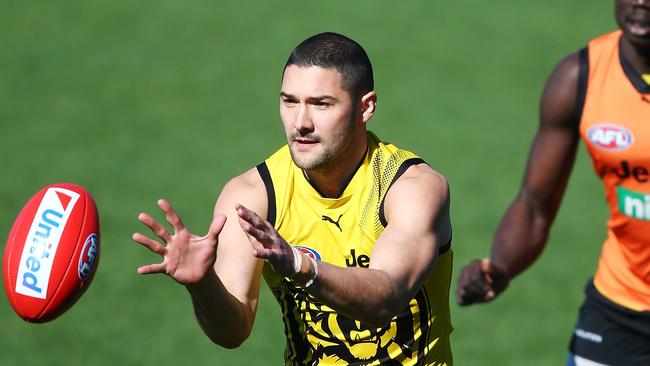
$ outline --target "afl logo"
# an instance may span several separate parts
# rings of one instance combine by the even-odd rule
[[[590,128],[587,133],[589,141],[599,148],[606,150],[621,150],[630,146],[633,141],[633,136],[627,129],[613,124],[599,124]]]
[[[93,272],[96,266],[98,254],[98,239],[96,234],[94,233],[89,235],[84,244],[79,258],[78,265],[78,277],[82,280],[86,280]]]
[[[295,246],[295,248],[299,250],[299,251],[312,258],[317,260],[321,260],[321,257],[319,253],[313,249],[303,246]]]

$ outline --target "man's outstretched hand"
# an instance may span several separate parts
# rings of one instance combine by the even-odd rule
[[[215,215],[206,235],[198,236],[192,233],[186,228],[177,212],[172,207],[168,201],[160,199],[157,204],[165,215],[167,221],[173,229],[173,233],[169,232],[163,225],[145,213],[138,214],[138,219],[150,229],[160,240],[154,240],[143,234],[137,232],[132,235],[132,239],[160,255],[163,259],[161,263],[148,264],[138,268],[138,273],[143,275],[157,273],[165,273],[179,283],[185,285],[192,285],[203,279],[208,271],[212,269],[216,258],[216,252],[218,244],[218,236],[226,221],[225,215]]]

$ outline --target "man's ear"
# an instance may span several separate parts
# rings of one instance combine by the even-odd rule
[[[360,106],[362,115],[362,122],[365,123],[369,121],[373,116],[376,109],[377,99],[377,94],[375,91],[371,91],[361,96],[361,102]]]

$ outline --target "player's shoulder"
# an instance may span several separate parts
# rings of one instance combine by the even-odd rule
[[[223,192],[244,192],[253,191],[253,192],[261,190],[264,191],[264,184],[256,166],[241,174],[233,177],[224,185]]]
[[[551,77],[558,76],[564,79],[568,78],[572,78],[573,80],[577,80],[580,68],[581,58],[582,53],[586,52],[586,48],[578,50],[567,55],[560,59],[556,65]]]
[[[419,194],[428,195],[432,194],[440,198],[447,198],[449,194],[449,185],[445,176],[431,167],[431,166],[425,163],[411,165],[394,183],[394,192],[416,192]]]
[[[447,180],[445,176],[441,173],[437,171],[428,164],[426,163],[419,163],[410,166],[404,173],[400,178],[405,179],[416,179],[429,180],[438,184],[447,184]]]
[[[262,179],[256,167],[253,167],[245,172],[230,179],[224,186],[219,197],[220,206],[230,207],[235,203],[239,203],[251,209],[261,215],[265,216],[266,209],[268,200],[265,187]]]
[[[573,131],[578,125],[582,98],[586,84],[586,73],[588,69],[586,63],[586,49],[573,52],[561,59],[557,64],[548,79],[545,86],[541,102],[542,124],[550,126],[569,126]]]
[[[426,218],[433,220],[449,215],[450,191],[448,182],[445,176],[424,163],[410,166],[394,183],[387,192],[384,203],[384,214],[387,222],[392,222],[397,217],[399,222],[406,223],[416,217],[423,222],[430,222]]]

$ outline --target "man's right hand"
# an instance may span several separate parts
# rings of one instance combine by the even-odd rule
[[[476,303],[483,303],[492,301],[497,296],[506,288],[509,282],[508,276],[502,271],[494,267],[489,259],[485,258],[481,260],[474,260],[462,268],[458,280],[456,295],[457,303],[462,306],[470,305]]]
[[[157,253],[163,257],[163,262],[138,267],[138,273],[143,275],[157,273],[165,273],[179,283],[185,285],[191,285],[200,282],[205,276],[208,271],[212,269],[215,261],[218,242],[217,238],[225,223],[226,219],[225,215],[216,215],[213,219],[207,234],[201,237],[193,234],[185,227],[177,213],[165,199],[159,199],[158,205],[165,215],[168,222],[175,232],[171,235],[165,227],[146,213],[141,213],[137,218],[150,229],[163,243],[152,239],[141,233],[133,233],[132,239],[148,248],[153,252]]]

